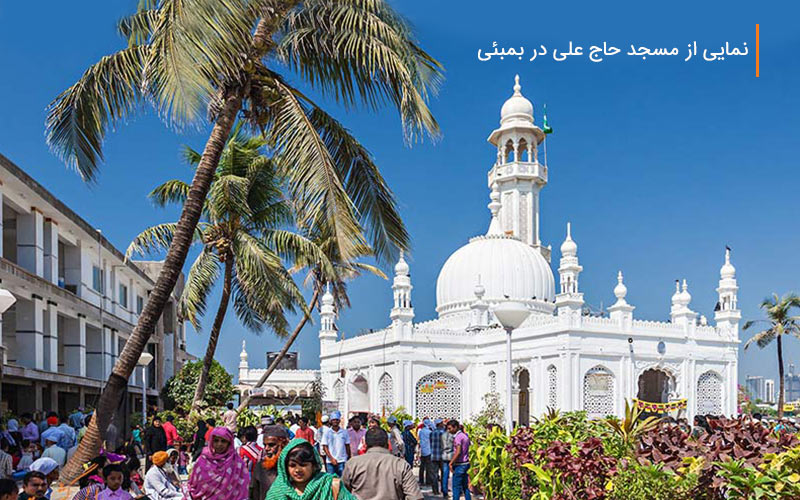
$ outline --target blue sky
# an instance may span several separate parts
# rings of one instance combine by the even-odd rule
[[[544,102],[555,133],[548,140],[549,185],[543,191],[541,205],[542,240],[557,249],[571,220],[582,266],[581,287],[591,305],[611,304],[617,269],[623,270],[636,318],[667,320],[674,278],[688,278],[693,308],[712,319],[719,269],[726,243],[733,248],[744,318],[759,318],[758,302],[770,292],[800,291],[800,277],[797,197],[800,118],[800,32],[796,29],[799,7],[771,7],[765,2],[726,2],[724,7],[681,1],[649,8],[640,2],[594,3],[405,0],[393,4],[414,24],[423,47],[446,66],[446,80],[431,106],[445,134],[440,142],[404,146],[396,111],[348,112],[329,102],[329,109],[370,149],[395,192],[413,240],[412,269],[416,315],[419,320],[434,318],[436,276],[447,257],[470,237],[485,232],[488,223],[486,175],[495,155],[485,139],[498,122],[500,106],[510,94],[515,72],[520,74],[524,94],[534,103],[538,124]],[[134,0],[74,3],[0,3],[0,97],[0,150],[123,248],[142,228],[177,217],[177,211],[157,209],[144,197],[151,188],[168,178],[190,178],[191,171],[179,160],[182,143],[201,149],[207,130],[177,135],[146,110],[110,134],[105,147],[106,161],[97,185],[87,186],[52,155],[43,141],[46,105],[100,57],[122,46],[115,33],[115,21],[136,6]],[[695,39],[700,47],[747,44],[751,55],[719,61],[618,57],[596,64],[583,59],[558,62],[548,59],[479,62],[476,50],[498,46],[565,48],[570,41],[585,46],[606,42],[627,50],[630,44],[684,49]],[[343,312],[339,324],[349,334],[386,325],[391,301],[390,283],[366,276],[351,284],[352,309]],[[251,365],[264,366],[264,353],[282,345],[271,334],[250,335],[229,314],[217,358],[235,372],[242,338],[248,341]],[[776,375],[774,347],[740,353],[740,374]],[[303,368],[318,365],[317,327],[308,327],[296,345]],[[755,78],[755,23],[761,23],[761,78]],[[202,355],[207,337],[190,331],[189,350]],[[791,340],[786,358],[800,364],[800,340]]]

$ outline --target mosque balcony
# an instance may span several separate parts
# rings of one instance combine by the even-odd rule
[[[513,179],[521,179],[532,180],[538,184],[543,185],[547,183],[548,179],[548,171],[547,166],[537,161],[532,162],[520,161],[512,161],[507,163],[497,164],[490,170],[488,176],[489,186],[491,186],[496,182]]]

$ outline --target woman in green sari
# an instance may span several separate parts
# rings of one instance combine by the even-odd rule
[[[322,462],[319,455],[309,442],[303,439],[293,439],[283,450],[280,456],[277,467],[277,477],[268,492],[266,500],[358,500],[341,483],[340,479],[335,475],[324,472]]]

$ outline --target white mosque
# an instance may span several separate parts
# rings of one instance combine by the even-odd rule
[[[512,95],[502,106],[499,125],[487,139],[496,149],[496,158],[488,173],[491,217],[486,234],[473,237],[450,256],[440,271],[436,286],[438,319],[415,323],[409,267],[402,254],[394,269],[393,300],[388,327],[346,339],[337,330],[333,295],[323,295],[320,317],[320,372],[277,370],[274,376],[301,391],[313,378],[321,377],[327,396],[345,415],[357,413],[386,413],[400,406],[417,417],[467,418],[483,409],[483,395],[495,391],[506,401],[506,333],[493,315],[493,308],[507,300],[525,304],[532,314],[512,335],[512,418],[523,425],[550,407],[564,411],[584,410],[592,417],[623,413],[626,399],[656,403],[685,402],[684,415],[691,419],[696,414],[735,414],[737,401],[737,364],[740,312],[737,305],[737,284],[728,249],[721,270],[713,326],[690,307],[691,298],[686,281],[676,283],[668,322],[634,319],[634,306],[625,301],[627,290],[620,271],[614,291],[617,301],[602,315],[588,313],[579,285],[578,247],[567,224],[566,237],[560,248],[557,285],[551,265],[551,249],[540,241],[540,192],[548,182],[548,167],[539,160],[539,148],[546,135],[534,122],[533,104],[523,96],[517,76]],[[256,380],[264,370],[249,369],[243,347],[239,383],[244,390]]]

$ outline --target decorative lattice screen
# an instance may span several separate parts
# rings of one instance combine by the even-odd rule
[[[381,378],[379,382],[379,401],[382,414],[388,415],[390,413],[395,409],[394,404],[394,390],[392,377],[386,372]]]
[[[702,415],[710,414],[719,416],[722,412],[722,378],[716,373],[712,371],[707,371],[698,378],[696,395],[697,403],[697,414]]]
[[[607,368],[598,366],[591,369],[587,372],[584,378],[583,408],[589,418],[600,418],[614,413],[614,376]]]
[[[488,375],[489,381],[489,392],[492,393],[497,393],[496,374],[494,371],[490,371]]]
[[[421,378],[416,385],[416,417],[421,418],[426,417],[448,419],[458,419],[461,415],[461,390],[458,378],[443,372],[434,372]]]
[[[547,369],[548,375],[548,406],[554,409],[558,408],[557,387],[558,377],[557,372],[557,368],[551,364]]]
[[[342,380],[337,380],[333,386],[334,398],[338,403],[338,407],[339,411],[343,413],[345,412],[344,401],[344,386]]]

